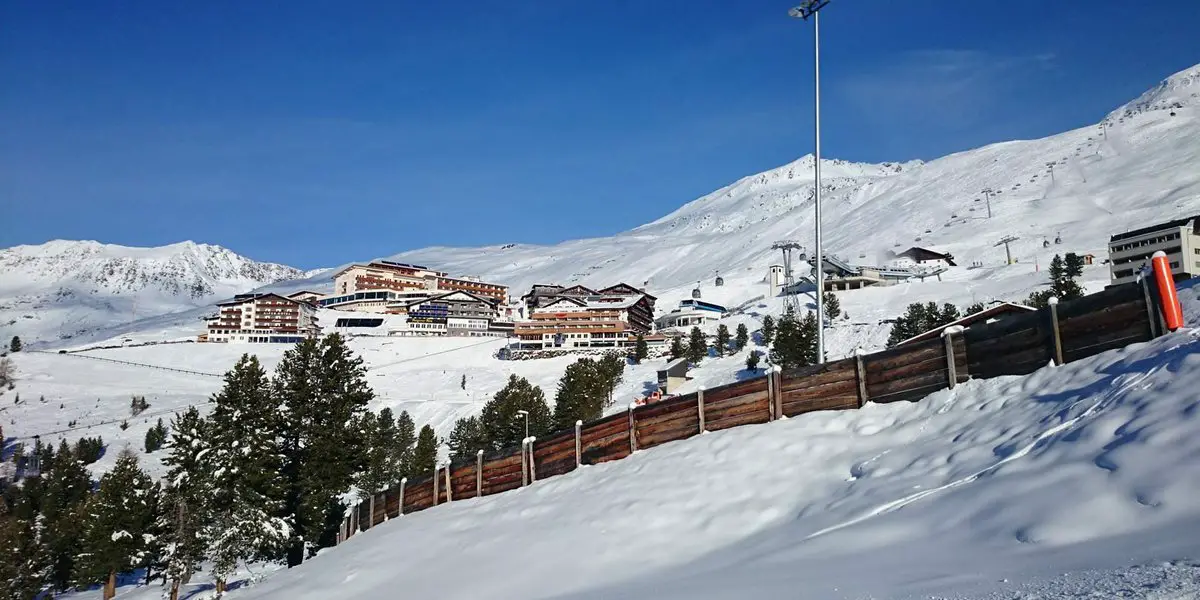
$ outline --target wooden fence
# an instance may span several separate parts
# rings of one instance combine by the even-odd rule
[[[780,371],[630,409],[533,441],[528,445],[486,455],[481,451],[474,461],[455,461],[431,474],[405,481],[360,503],[343,522],[339,541],[386,520],[456,500],[501,493],[587,465],[621,459],[637,451],[711,431],[765,422],[815,411],[855,409],[869,401],[877,403],[915,401],[969,379],[1028,374],[1052,362],[1062,364],[1149,339],[1163,332],[1152,287],[1143,282],[1111,287],[1102,292],[1021,315],[1010,315],[992,323],[945,331],[942,337],[809,367]]]

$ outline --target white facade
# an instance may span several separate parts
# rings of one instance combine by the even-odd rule
[[[206,341],[217,343],[293,343],[319,333],[316,316],[316,307],[307,302],[294,300],[275,294],[255,294],[236,298],[232,301],[218,304],[219,313],[207,319]]]
[[[1142,266],[1148,264],[1154,252],[1163,251],[1166,255],[1173,274],[1178,279],[1185,279],[1200,274],[1200,216],[1169,222],[1164,224],[1113,236],[1109,244],[1110,269],[1111,283],[1115,285],[1135,281]]]
[[[769,297],[778,296],[783,290],[785,283],[785,273],[783,265],[771,265],[768,270],[767,281],[769,285]]]

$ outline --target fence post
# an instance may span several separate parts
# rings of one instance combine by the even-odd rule
[[[773,367],[767,367],[766,371],[769,413],[769,421],[774,420],[774,388]]]
[[[438,503],[439,490],[438,473],[438,468],[435,462],[435,468],[432,479],[433,491],[433,504],[435,507]]]
[[[1151,337],[1154,338],[1158,337],[1162,334],[1159,321],[1156,314],[1155,305],[1151,294],[1147,275],[1147,271],[1144,269],[1139,275],[1139,281],[1142,287],[1150,328]]]
[[[860,348],[855,350],[856,368],[856,379],[857,379],[859,407],[864,406],[869,400],[867,389],[866,375],[862,349]]]
[[[355,505],[352,515],[353,523],[353,532],[356,534],[361,531],[359,514],[360,512],[361,502]]]
[[[375,496],[373,493],[370,497],[369,502],[368,525],[368,529],[372,528],[374,524],[374,516]]]
[[[481,448],[477,453],[476,474],[476,497],[482,497],[483,468],[483,460],[484,452]]]
[[[575,449],[576,467],[581,466],[581,436],[582,420],[577,420],[575,424]]]
[[[531,483],[536,481],[536,464],[534,452],[534,445],[536,441],[536,436],[530,436],[528,447],[529,459],[530,481]]]
[[[407,481],[407,477],[403,477],[400,482],[399,503],[398,512],[398,516],[403,516],[405,493],[405,488]]]
[[[946,361],[948,376],[948,389],[954,389],[957,382],[957,374],[953,343],[953,335],[963,331],[962,326],[952,326],[944,329],[941,334],[944,340]]]
[[[635,430],[634,411],[636,404],[631,402],[627,410],[628,417],[628,431],[631,454],[637,451],[636,428]]]
[[[1055,364],[1061,366],[1064,362],[1063,357],[1061,333],[1059,323],[1057,308],[1059,301],[1057,297],[1052,296],[1047,300],[1051,317],[1051,322],[1054,346]]]
[[[774,380],[774,396],[773,407],[776,419],[787,419],[787,416],[783,413],[782,386],[782,366],[776,365],[774,369],[774,375],[772,376]]]
[[[452,463],[447,463],[445,470],[445,489],[447,498],[446,499],[447,503],[453,501],[452,496],[451,471]]]
[[[529,472],[528,467],[526,451],[528,443],[528,438],[524,438],[522,441],[521,453],[522,475],[522,487],[529,485],[528,476]]]
[[[706,430],[705,411],[704,393],[705,389],[704,386],[699,386],[697,393],[697,404],[699,427],[699,433],[703,434]]]

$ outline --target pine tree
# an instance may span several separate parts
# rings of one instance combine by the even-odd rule
[[[699,364],[708,354],[708,344],[705,336],[698,327],[692,327],[689,337],[689,343],[687,349],[687,359],[693,364]]]
[[[800,321],[797,330],[798,336],[798,347],[796,351],[798,366],[807,366],[819,363],[817,342],[818,334],[818,324],[815,312],[808,312]]]
[[[761,332],[762,338],[762,343],[765,345],[770,346],[774,338],[776,327],[775,319],[770,315],[765,315],[762,320]]]
[[[278,476],[283,460],[279,439],[280,407],[266,374],[256,357],[244,355],[226,375],[224,388],[212,398],[214,407],[209,418],[209,452],[202,457],[210,498],[205,537],[209,543],[207,554],[212,563],[212,574],[219,595],[240,561],[278,555],[290,534],[289,522],[278,515],[282,509],[282,482]]]
[[[648,357],[649,350],[648,349],[648,345],[643,334],[639,332],[636,337],[634,353],[634,358],[636,363],[639,364]]]
[[[128,571],[145,563],[147,545],[145,535],[151,527],[153,517],[151,503],[152,485],[149,477],[138,465],[136,454],[127,449],[122,451],[113,469],[101,479],[98,492],[85,504],[87,517],[83,524],[83,547],[79,556],[77,581],[86,584],[104,583],[103,599],[107,600],[115,596],[116,575]]]
[[[972,304],[965,309],[964,315],[972,315],[984,311],[986,308],[984,304],[979,302]]]
[[[411,476],[420,476],[434,472],[437,460],[438,439],[430,425],[424,425],[418,435],[411,467]]]
[[[746,369],[750,371],[755,371],[758,367],[761,353],[757,350],[752,350],[747,357],[746,362]]]
[[[685,357],[687,353],[680,336],[673,336],[670,349],[670,355],[673,361],[674,360]]]
[[[606,391],[603,386],[599,365],[589,358],[583,358],[568,366],[558,384],[555,396],[555,403],[553,417],[553,430],[564,430],[572,428],[577,420],[587,421],[600,417],[606,404]]]
[[[409,429],[407,441],[401,439],[401,432],[390,408],[383,408],[378,415],[367,412],[362,418],[364,436],[368,441],[365,469],[361,472],[358,486],[360,498],[364,499],[395,484],[403,477],[405,451],[411,448],[411,420],[408,425]],[[398,447],[401,443],[405,447]]]
[[[492,400],[487,402],[480,413],[480,421],[486,437],[494,451],[520,445],[525,436],[525,417],[520,416],[519,411],[524,410],[528,412],[528,431],[530,436],[542,436],[552,431],[552,416],[541,389],[522,377],[511,375],[504,388],[495,394]]]
[[[354,425],[374,395],[365,380],[366,371],[361,358],[353,355],[340,335],[334,334],[320,339],[311,338],[301,341],[285,353],[276,370],[273,396],[282,406],[275,426],[282,456],[283,506],[280,516],[291,524],[292,536],[286,555],[288,567],[299,565],[308,553],[336,542],[337,529],[341,520],[338,498],[352,486],[360,466],[366,442]]]
[[[51,459],[42,463],[42,487],[38,506],[44,525],[44,534],[50,567],[49,580],[51,588],[63,590],[73,585],[77,558],[83,533],[82,526],[86,518],[81,512],[91,490],[92,484],[88,471],[77,458],[64,439]]]
[[[723,356],[729,352],[730,333],[727,326],[723,323],[719,325],[713,347],[717,356]]]
[[[772,363],[785,368],[791,368],[795,366],[794,359],[798,345],[798,326],[795,313],[789,308],[776,324],[771,348],[769,356]]]
[[[45,543],[44,526],[36,519],[21,519],[5,512],[5,503],[0,500],[0,598],[10,598],[17,599],[36,598],[48,586],[50,558]]]
[[[740,323],[736,328],[735,343],[735,348],[739,351],[745,348],[749,341],[749,334],[748,329],[744,323]]]
[[[832,321],[841,315],[841,311],[840,302],[836,294],[829,292],[824,292],[822,298],[824,315],[828,321]]]
[[[166,441],[167,437],[167,431],[160,417],[155,426],[148,430],[145,439],[145,449],[147,453],[153,453],[162,447]]]
[[[486,450],[489,446],[484,434],[482,427],[477,416],[471,416],[457,420],[453,429],[448,437],[447,442],[452,460],[473,460],[479,450]]]
[[[161,532],[163,551],[160,561],[165,585],[174,590],[173,598],[177,596],[179,586],[188,582],[206,556],[207,544],[204,525],[209,523],[210,479],[206,478],[204,457],[210,452],[209,423],[201,417],[196,407],[191,407],[172,421],[170,437],[166,445],[168,453],[162,462],[168,469],[159,503],[160,509],[156,528]]]
[[[960,314],[957,307],[949,303],[945,303],[943,306],[938,318],[937,322],[926,328],[926,330],[946,325],[955,321],[961,318]]]
[[[461,390],[465,390],[466,384],[466,376],[464,373],[461,378],[460,385]]]
[[[1070,279],[1074,279],[1082,276],[1084,264],[1083,257],[1074,253],[1066,253],[1064,261],[1064,276]]]
[[[0,385],[12,389],[16,380],[15,376],[16,368],[10,358],[6,357],[0,357]],[[19,393],[14,403],[15,404],[19,403]]]
[[[15,335],[11,338],[10,345],[10,351],[14,353],[22,351],[22,343],[19,337]]]

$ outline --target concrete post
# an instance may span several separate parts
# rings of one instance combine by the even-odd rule
[[[699,433],[705,433],[706,430],[704,392],[705,390],[704,386],[699,386],[697,393],[697,405],[699,425]]]
[[[481,448],[477,453],[476,476],[476,497],[482,497],[483,470],[483,462],[484,452]]]
[[[1051,321],[1054,349],[1055,364],[1059,366],[1064,365],[1061,334],[1057,310],[1059,299],[1052,296],[1047,300],[1051,317]]]

